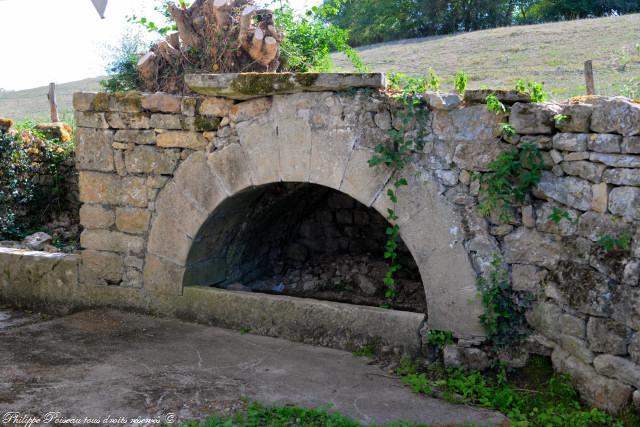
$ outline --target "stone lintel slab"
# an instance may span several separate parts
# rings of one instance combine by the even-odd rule
[[[386,87],[386,76],[381,73],[229,73],[225,74],[187,74],[184,79],[188,87],[195,92],[204,95],[222,97],[241,100],[273,95],[306,92],[335,92],[347,90],[354,88],[372,88],[377,89]]]

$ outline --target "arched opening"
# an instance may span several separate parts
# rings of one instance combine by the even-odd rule
[[[217,207],[197,233],[187,259],[183,286],[207,286],[240,291],[278,294],[372,306],[387,306],[400,310],[426,313],[426,298],[418,267],[407,247],[401,241],[398,250],[400,262],[403,267],[397,277],[398,289],[396,298],[389,302],[385,297],[383,279],[387,270],[387,263],[383,256],[385,247],[387,222],[376,210],[369,208],[347,195],[327,187],[306,183],[275,183],[252,188],[228,198]]]

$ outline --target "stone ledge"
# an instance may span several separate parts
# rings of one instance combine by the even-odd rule
[[[417,354],[420,349],[419,331],[425,319],[423,314],[294,297],[229,291],[204,287],[185,287],[177,317],[202,323],[234,329],[249,328],[255,333],[262,335],[275,336],[295,341],[349,350],[355,350],[367,344],[374,344],[399,348],[409,354]]]
[[[282,94],[287,94],[303,92],[332,92],[343,91],[355,88],[373,88],[377,89],[386,87],[386,76],[380,73],[247,73],[230,73],[226,74],[186,74],[185,80],[188,87],[195,92],[203,95],[225,97],[240,100],[244,100],[258,97]]]

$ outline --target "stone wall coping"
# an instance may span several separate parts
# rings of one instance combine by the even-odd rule
[[[355,88],[371,88],[378,89],[386,87],[386,76],[382,73],[228,73],[224,74],[186,74],[185,80],[188,87],[195,92],[204,95],[223,97],[242,100],[271,95],[305,92],[332,92],[343,91]]]
[[[38,258],[56,259],[79,260],[81,257],[77,254],[62,253],[54,252],[32,251],[33,250],[11,248],[7,247],[0,247],[0,254],[13,255],[24,256]]]

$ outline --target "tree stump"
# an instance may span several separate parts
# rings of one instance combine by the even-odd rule
[[[184,84],[183,77],[185,73],[203,72],[214,73],[243,72],[270,72],[279,71],[280,65],[279,48],[285,34],[276,27],[272,10],[256,8],[253,0],[197,0],[189,8],[168,4],[169,11],[176,24],[177,33],[173,33],[153,45],[150,52],[141,57],[138,63],[138,68],[145,90],[173,93],[185,93],[189,91]]]

